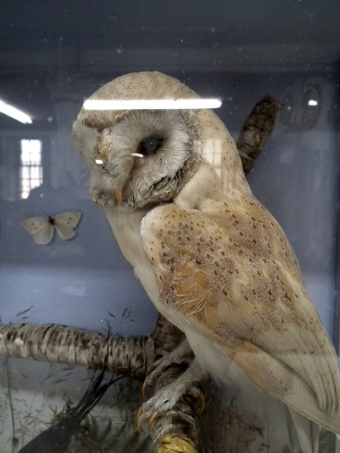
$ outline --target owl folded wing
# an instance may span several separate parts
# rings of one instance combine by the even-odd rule
[[[142,222],[141,234],[145,252],[153,268],[160,292],[161,303],[174,308],[183,315],[198,332],[212,341],[215,347],[228,360],[233,362],[252,382],[272,396],[278,398],[308,418],[339,434],[340,430],[339,398],[340,392],[340,379],[335,351],[306,292],[295,256],[287,239],[276,221],[255,199],[250,196],[241,200],[205,201],[199,210],[185,210],[173,204],[158,207],[149,212]]]

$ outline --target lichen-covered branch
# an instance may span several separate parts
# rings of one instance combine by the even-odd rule
[[[284,107],[270,95],[265,95],[255,105],[243,124],[241,130],[239,137],[236,144],[240,155],[244,172],[247,175],[251,169],[256,159],[261,152],[273,130],[277,113]]]
[[[42,325],[18,324],[0,326],[0,357],[12,357],[30,359],[55,363],[63,363],[73,366],[77,365],[96,370],[104,369],[117,373],[124,374],[128,373],[139,379],[145,379],[147,371],[154,361],[156,356],[154,342],[150,336],[146,336],[127,338],[116,336],[107,336],[74,328],[54,324]]]
[[[197,387],[193,386],[195,391],[185,394],[181,400],[171,409],[158,418],[156,418],[151,427],[150,432],[153,442],[155,453],[166,453],[175,452],[196,453],[199,449],[199,421],[202,408],[203,395]],[[176,379],[183,371],[180,366],[176,365],[166,370],[157,381],[155,387],[155,391],[169,384]]]

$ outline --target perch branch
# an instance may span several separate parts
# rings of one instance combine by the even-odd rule
[[[81,366],[95,370],[105,369],[116,373],[124,374],[131,373],[132,370],[136,370],[134,377],[143,380],[146,374],[146,370],[151,366],[155,359],[155,349],[152,337],[146,336],[127,338],[116,336],[107,336],[74,328],[52,324],[44,325],[12,324],[0,326],[0,357],[12,357],[30,359],[55,363],[63,363],[73,366]],[[109,355],[106,363],[106,357],[109,349]]]
[[[239,137],[236,144],[240,155],[244,172],[247,175],[251,169],[256,159],[261,152],[273,130],[277,113],[284,107],[270,95],[265,95],[255,105],[243,124],[241,130]]]

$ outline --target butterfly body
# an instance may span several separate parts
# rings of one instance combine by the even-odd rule
[[[35,242],[40,245],[47,245],[52,241],[55,229],[62,240],[68,240],[74,237],[76,233],[74,231],[79,222],[81,217],[81,213],[76,211],[69,211],[57,215],[54,217],[49,216],[48,218],[40,217],[31,217],[23,220],[21,224],[28,232],[32,234]]]

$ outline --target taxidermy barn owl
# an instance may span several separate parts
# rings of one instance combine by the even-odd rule
[[[182,378],[195,377],[206,372],[225,385],[236,387],[246,398],[270,405],[272,401],[282,401],[292,427],[292,436],[298,438],[302,452],[317,452],[319,425],[340,435],[340,412],[339,408],[340,380],[337,357],[331,343],[307,294],[296,258],[287,238],[274,218],[254,197],[245,179],[237,149],[224,124],[211,110],[86,110],[83,106],[73,126],[74,143],[85,162],[91,176],[90,193],[93,201],[102,206],[121,249],[158,311],[184,332],[196,358]],[[120,77],[102,86],[88,100],[183,99],[198,99],[198,95],[176,79],[157,72],[139,72]],[[152,405],[160,412],[174,404],[185,384],[181,386],[179,377],[166,397],[157,394],[146,403],[145,412],[150,416]],[[218,168],[211,163],[213,154],[221,157]]]

